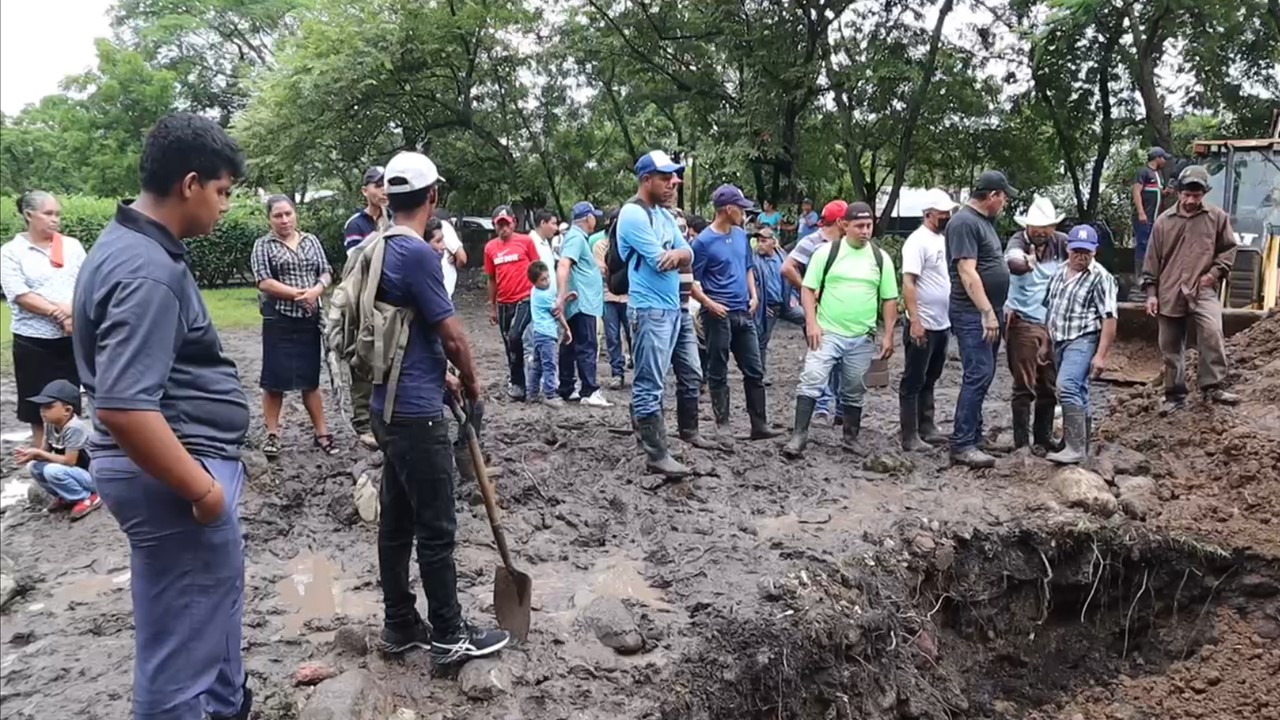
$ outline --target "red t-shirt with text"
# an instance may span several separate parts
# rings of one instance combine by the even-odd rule
[[[530,237],[519,233],[514,233],[505,241],[500,238],[491,239],[486,245],[484,251],[484,273],[495,279],[497,287],[496,299],[499,304],[509,304],[521,302],[529,298],[532,286],[527,274],[529,264],[539,260],[538,252]]]

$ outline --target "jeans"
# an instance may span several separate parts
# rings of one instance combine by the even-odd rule
[[[924,344],[919,346],[911,339],[908,324],[903,325],[904,368],[899,387],[900,402],[907,407],[919,408],[919,398],[923,396],[931,396],[945,366],[947,355],[948,335],[946,330],[938,331],[926,330]]]
[[[49,494],[66,502],[75,503],[88,498],[96,489],[90,472],[84,468],[40,461],[30,463],[30,473],[37,484]]]
[[[1141,275],[1150,236],[1152,232],[1154,217],[1152,221],[1147,223],[1142,223],[1135,219],[1134,222],[1134,244],[1135,276]]]
[[[638,308],[631,307],[627,311],[634,341],[634,376],[632,390],[632,416],[637,420],[661,414],[666,371],[671,367],[678,343],[682,339],[681,326],[681,311],[677,310]],[[696,345],[694,349],[696,364]]]
[[[558,338],[534,333],[532,342],[533,356],[533,361],[530,365],[527,377],[528,386],[527,394],[530,399],[536,398],[541,390],[541,396],[549,399],[557,395],[557,358],[560,342]]]
[[[839,335],[825,330],[819,349],[807,351],[796,394],[817,400],[829,386],[833,371],[837,371],[841,377],[840,394],[841,406],[861,407],[866,393],[865,376],[876,353],[877,347],[874,334],[852,337]]]
[[[623,334],[629,349],[633,352],[634,346],[630,328],[627,319],[627,303],[606,301],[604,312],[604,334],[611,369],[612,377],[621,378],[625,376],[626,364],[626,356],[623,350]]]
[[[832,401],[839,397],[841,392],[841,372],[837,369],[833,368],[827,384],[823,388],[817,399],[816,412],[820,414],[830,414]],[[843,405],[837,401],[835,409],[835,417],[843,417]]]
[[[241,648],[244,577],[244,548],[237,508],[244,481],[244,469],[239,460],[196,458],[222,486],[226,504],[224,515],[208,526],[195,522],[191,504],[124,456],[94,457],[90,469],[103,501],[129,540],[131,555],[130,569],[135,641],[133,720],[199,720],[206,714],[216,717],[235,717],[241,707],[245,677]]]
[[[804,323],[803,310],[783,304],[777,304],[769,307],[763,315],[757,317],[756,323],[761,365],[767,370],[767,351],[775,326],[780,319],[803,327]],[[796,319],[797,311],[799,317]]]
[[[529,301],[525,300],[517,303],[497,305],[498,322],[509,368],[509,383],[518,388],[525,388],[525,365],[524,333],[531,319]]]
[[[559,384],[561,398],[568,399],[575,389],[574,374],[575,366],[581,383],[580,398],[587,398],[598,390],[597,378],[598,344],[597,329],[599,325],[598,317],[580,312],[566,319],[572,335],[572,343],[562,344],[559,350]]]
[[[713,390],[728,388],[728,362],[731,351],[737,365],[743,376],[744,389],[763,387],[763,367],[760,352],[760,346],[755,323],[751,315],[745,311],[730,311],[725,318],[716,318],[703,309],[701,321],[706,339],[707,357],[707,378],[709,387]]]
[[[436,418],[394,418],[388,424],[374,417],[374,428],[385,454],[380,493],[380,519],[378,533],[378,557],[384,607],[384,624],[389,627],[411,628],[420,620],[415,608],[416,596],[410,586],[409,573],[411,556],[416,539],[418,565],[434,639],[442,639],[457,633],[462,625],[462,613],[457,594],[457,579],[454,557],[456,526],[454,498],[454,461],[449,435],[450,423],[441,416]]]
[[[1089,396],[1089,378],[1092,359],[1097,349],[1100,335],[1096,332],[1087,334],[1069,341],[1054,343],[1054,349],[1058,372],[1057,379],[1057,389],[1059,400],[1063,407],[1072,406],[1084,408],[1087,413],[1090,409]]]
[[[983,433],[983,404],[996,372],[996,359],[999,353],[1000,336],[992,343],[988,343],[983,336],[981,313],[952,310],[950,317],[953,334],[956,338],[963,368],[962,381],[955,412],[951,448],[954,453],[975,447],[981,442]],[[998,317],[1001,327],[1000,335],[1003,335],[1003,319]]]
[[[678,398],[698,400],[704,375],[702,367],[702,353],[694,326],[693,315],[686,310],[681,310],[678,336],[672,357],[672,365],[676,378]]]

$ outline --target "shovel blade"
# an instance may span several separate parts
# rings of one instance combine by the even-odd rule
[[[498,567],[495,572],[494,604],[499,627],[510,632],[522,642],[527,640],[530,624],[531,614],[532,582],[530,576],[517,570]]]

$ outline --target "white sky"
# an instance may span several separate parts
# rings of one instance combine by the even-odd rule
[[[0,110],[11,115],[46,95],[58,92],[58,84],[65,76],[80,73],[96,65],[94,39],[112,34],[106,14],[112,3],[108,0],[3,0],[0,4]]]

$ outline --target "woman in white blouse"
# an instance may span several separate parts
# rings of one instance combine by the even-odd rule
[[[78,240],[60,234],[60,206],[51,193],[35,190],[19,196],[17,205],[26,229],[0,248],[0,285],[12,311],[13,365],[17,389],[17,418],[31,425],[34,436],[32,446],[42,448],[44,436],[39,406],[26,399],[39,394],[45,385],[53,380],[64,379],[79,387],[79,378],[72,347],[72,298],[78,272],[85,258],[85,251]]]

